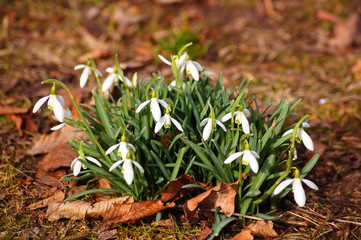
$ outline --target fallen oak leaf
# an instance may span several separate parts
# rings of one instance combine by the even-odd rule
[[[216,186],[201,194],[187,201],[184,205],[184,210],[187,220],[192,220],[198,217],[198,213],[203,209],[214,209],[220,207],[224,214],[229,217],[234,213],[235,205],[234,207],[235,196],[238,190],[238,181],[234,183],[226,183],[222,182]]]
[[[65,194],[63,191],[59,190],[52,195],[52,196],[35,203],[29,205],[28,208],[31,210],[33,210],[46,207],[47,206],[51,203],[58,202],[63,202],[65,198]]]
[[[165,209],[174,207],[176,203],[172,202],[165,203],[160,199],[155,200],[150,200],[125,204],[113,204],[110,208],[104,215],[103,223],[100,227],[100,229],[106,229],[110,227],[115,224],[129,222],[135,222],[135,221],[154,214]]]
[[[262,220],[260,220],[255,223],[251,223],[250,225],[246,226],[246,228],[256,235],[261,235],[264,237],[278,237],[278,236],[277,232],[273,229],[273,222],[269,220],[269,221],[266,222]]]
[[[68,218],[72,220],[83,219],[87,217],[98,217],[106,215],[108,211],[112,208],[113,204],[128,204],[134,202],[133,198],[129,196],[114,198],[94,203],[87,202],[80,200],[70,201],[64,202],[58,203],[60,202],[54,202],[49,204],[46,214],[47,219],[50,221],[55,221],[61,218]]]

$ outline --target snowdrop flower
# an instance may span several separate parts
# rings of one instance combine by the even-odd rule
[[[61,122],[65,121],[64,120],[65,114],[64,105],[65,107],[65,102],[63,97],[59,95],[56,95],[56,89],[55,85],[52,86],[50,95],[44,97],[38,100],[33,109],[33,113],[36,113],[45,102],[48,101],[48,108],[53,111],[57,119]]]
[[[250,148],[248,142],[247,142],[245,146],[245,150],[243,151],[234,153],[229,156],[224,162],[226,164],[228,164],[232,162],[242,156],[242,164],[245,165],[250,165],[251,169],[254,173],[258,173],[259,169],[259,165],[257,160],[255,159],[260,157],[259,156],[257,153],[257,152],[250,150]]]
[[[183,132],[183,129],[179,122],[175,119],[170,116],[170,110],[171,109],[167,108],[165,115],[160,118],[159,122],[157,122],[155,128],[154,132],[157,133],[158,133],[160,129],[164,126],[166,129],[169,128],[170,128],[171,124],[172,121],[176,127],[179,131]]]
[[[190,60],[188,55],[186,54],[188,53],[185,53],[179,57],[177,55],[175,61],[177,67],[179,70],[179,76],[183,73],[184,69],[186,69],[186,73],[192,75],[193,79],[197,81],[199,80],[199,72],[203,71],[203,69],[199,63],[195,61]],[[162,56],[160,55],[157,56],[166,64],[171,66],[171,62],[170,62]]]
[[[125,82],[125,83],[128,87],[132,87],[132,82],[126,77],[121,75],[118,70],[110,67],[109,66],[106,70],[106,72],[110,73],[110,74],[105,80],[102,87],[102,91],[104,92],[110,88],[113,83],[116,84],[120,83],[119,82],[119,80],[123,82],[123,77]]]
[[[117,147],[118,149],[117,154],[123,159],[123,160],[125,160],[130,148],[134,153],[136,151],[134,146],[130,143],[127,143],[127,141],[125,136],[124,134],[121,138],[121,142],[112,146],[107,150],[105,154],[107,155],[114,151]]]
[[[227,131],[225,127],[219,120],[212,118],[211,113],[209,117],[202,120],[200,124],[200,126],[205,126],[203,130],[203,138],[206,142],[210,136],[216,128],[216,124],[218,124],[225,132]],[[213,119],[216,121],[214,123]]]
[[[73,172],[74,176],[77,176],[80,172],[82,168],[84,169],[88,168],[80,161],[81,157],[79,156],[73,160],[71,164],[71,169],[73,169]],[[95,164],[100,167],[102,166],[100,162],[96,159],[92,157],[88,156],[85,156],[85,159],[89,161],[94,163]]]
[[[138,79],[137,72],[135,72],[132,78],[132,83],[131,81],[133,88],[137,87],[138,81]]]
[[[74,70],[84,69],[81,75],[80,80],[80,87],[83,88],[86,84],[91,75],[92,69],[90,61],[89,60],[85,66],[85,64],[81,64],[74,67]],[[102,76],[101,72],[97,69],[96,70],[100,77],[101,76]]]
[[[242,124],[242,129],[245,134],[249,134],[250,133],[250,129],[248,120],[247,119],[246,114],[250,114],[249,110],[240,105],[239,108],[239,110],[234,112],[235,118],[235,123],[238,125]],[[228,121],[232,116],[231,117],[232,112],[231,112],[227,114],[220,120],[223,122]]]
[[[109,172],[113,171],[116,168],[121,164],[123,163],[122,167],[122,171],[124,178],[128,185],[131,185],[134,179],[134,175],[133,164],[139,169],[141,173],[144,173],[144,170],[142,166],[137,162],[131,159],[132,157],[130,156],[132,156],[130,152],[128,152],[125,159],[117,161],[110,167]]]
[[[297,132],[296,137],[300,139],[302,141],[306,148],[312,151],[314,151],[314,145],[312,140],[310,136],[305,132],[304,128],[310,127],[310,125],[309,124],[304,122],[303,124],[302,122],[302,126],[300,126]],[[284,136],[293,132],[294,129],[290,129],[286,131],[282,136]]]
[[[66,109],[68,110],[64,110],[64,118],[72,119],[72,114],[69,108]],[[64,122],[60,124],[51,128],[51,130],[58,130],[65,126],[66,122],[65,124]]]
[[[151,100],[148,100],[140,104],[138,108],[136,109],[136,113],[139,113],[149,102],[150,104],[150,110],[152,113],[154,119],[157,123],[160,120],[161,116],[161,111],[159,106],[159,102],[164,108],[168,109],[168,105],[164,100],[158,99],[156,96],[156,94],[153,90]]]
[[[295,178],[293,179],[287,179],[281,182],[274,190],[274,194],[276,195],[283,191],[286,187],[292,183],[292,189],[296,203],[301,207],[305,206],[306,198],[305,192],[302,186],[302,182],[304,183],[311,188],[318,191],[318,187],[311,181],[303,178],[301,180],[300,176],[300,172],[297,168],[295,171]]]

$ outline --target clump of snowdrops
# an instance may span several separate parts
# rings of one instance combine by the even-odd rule
[[[301,117],[292,112],[299,101],[291,103],[282,99],[275,107],[271,115],[266,113],[273,104],[261,111],[256,97],[248,95],[246,79],[240,86],[227,91],[222,81],[222,73],[215,79],[212,73],[204,70],[198,62],[192,61],[186,50],[192,44],[187,44],[175,55],[166,58],[160,55],[160,59],[171,68],[173,75],[172,79],[166,79],[160,72],[143,81],[138,81],[136,73],[129,80],[120,68],[117,56],[115,58],[115,65],[106,69],[109,74],[101,83],[101,73],[91,59],[84,65],[77,65],[75,69],[83,69],[79,86],[84,87],[93,74],[98,83],[98,88],[91,90],[95,105],[80,104],[75,101],[71,91],[64,83],[51,78],[42,82],[53,84],[50,95],[40,99],[34,106],[34,113],[46,102],[61,124],[51,129],[58,130],[66,124],[87,133],[88,139],[69,139],[70,144],[79,155],[71,164],[74,173],[64,176],[63,180],[82,180],[96,177],[108,180],[116,189],[89,189],[79,194],[73,195],[70,199],[97,192],[103,192],[119,195],[131,195],[135,201],[157,199],[170,182],[183,174],[190,174],[195,181],[217,184],[221,182],[232,183],[239,181],[238,196],[235,203],[236,210],[242,214],[250,214],[265,217],[260,207],[266,200],[270,200],[271,205],[275,205],[292,190],[296,203],[300,206],[304,206],[306,199],[302,182],[314,189],[318,189],[314,183],[304,178],[318,161],[318,152],[306,163],[297,159],[296,143],[302,142],[307,149],[314,151],[312,139],[306,132],[308,116]],[[66,89],[81,120],[72,120],[70,109],[65,109],[64,99],[55,93],[57,85]],[[118,99],[110,95],[108,99],[103,95],[113,84],[122,93]],[[297,115],[299,120],[290,126],[285,126],[286,119],[293,115]]]

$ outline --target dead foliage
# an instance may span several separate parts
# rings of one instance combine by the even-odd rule
[[[204,210],[208,211],[220,207],[224,214],[229,217],[233,214],[235,209],[235,205],[234,200],[238,190],[238,181],[235,183],[227,183],[221,182],[216,186],[203,193],[202,193],[195,197],[187,201],[184,205],[184,209],[186,216],[187,220],[193,220],[199,217],[200,211]]]
[[[278,237],[278,236],[277,232],[273,229],[273,222],[269,220],[270,221],[266,221],[260,220],[255,223],[252,223],[245,227],[249,230],[255,235],[259,235],[265,237],[265,238],[272,237]]]
[[[251,231],[247,229],[248,230],[243,230],[239,233],[230,239],[231,240],[253,240],[254,238],[254,237],[251,232]]]

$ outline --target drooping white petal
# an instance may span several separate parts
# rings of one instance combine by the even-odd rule
[[[91,68],[89,67],[85,67],[81,75],[80,80],[80,87],[83,88],[87,82],[89,77],[91,73]]]
[[[244,151],[240,152],[237,152],[230,155],[224,162],[226,164],[228,164],[232,162],[236,159],[243,155],[244,153]]]
[[[98,166],[101,167],[102,166],[100,162],[96,159],[93,157],[89,156],[85,156],[85,159],[92,162]]]
[[[109,89],[112,85],[116,77],[116,75],[114,74],[112,74],[108,76],[104,82],[102,86],[102,91],[104,92]]]
[[[134,146],[135,145],[130,144],[132,143],[128,143],[126,144],[128,149],[131,148],[134,153],[136,150]]]
[[[178,68],[180,68],[185,66],[186,61],[187,57],[187,53],[183,53],[185,54],[182,54],[176,62],[177,69]]]
[[[131,162],[139,169],[141,173],[144,173],[144,169],[143,168],[138,162],[134,161]]]
[[[311,181],[307,179],[301,179],[302,181],[303,182],[309,187],[315,190],[318,190],[319,189],[316,184],[315,184]]]
[[[203,71],[203,69],[201,65],[197,62],[196,61],[192,61],[192,62],[196,68],[199,72]]]
[[[105,153],[107,155],[114,151],[118,146],[119,148],[120,143],[119,143],[117,144],[116,144],[110,147]]]
[[[151,111],[154,119],[157,123],[160,120],[161,116],[161,111],[158,103],[158,99],[154,98],[152,98],[151,101]]]
[[[183,132],[183,129],[180,123],[175,119],[171,117],[170,118],[171,120],[176,127],[179,131]]]
[[[134,86],[133,85],[131,81],[126,77],[124,76],[125,85],[130,88]]]
[[[288,134],[292,133],[294,129],[291,129],[287,130],[287,131],[283,133],[282,137],[287,135]]]
[[[159,54],[158,56],[165,64],[170,65],[171,65],[171,62],[170,62],[165,58],[161,55]]]
[[[74,70],[77,70],[85,68],[87,66],[84,64],[80,64],[76,66],[75,65]]]
[[[48,105],[50,105],[53,109],[53,111],[57,119],[61,122],[63,122],[64,121],[65,113],[64,114],[65,111],[63,107],[59,101],[57,100],[56,95],[50,95],[49,102],[48,100]]]
[[[250,133],[250,129],[248,120],[242,111],[240,114],[240,117],[242,125],[242,129],[245,134],[249,134]]]
[[[208,122],[209,118],[206,118],[202,120],[200,124],[201,128],[203,126]]]
[[[163,100],[159,99],[158,98],[158,102],[166,109],[168,108],[168,103]]]
[[[154,131],[156,133],[158,133],[160,129],[164,126],[165,121],[165,117],[163,115],[156,124]]]
[[[215,118],[216,124],[218,124],[226,133],[227,130],[221,121],[220,121],[216,119]]]
[[[310,151],[314,151],[314,145],[312,140],[310,136],[302,129],[300,133],[300,138],[307,149],[312,150]]]
[[[276,195],[280,193],[282,191],[289,185],[293,182],[294,179],[287,179],[283,181],[274,189],[274,194]]]
[[[192,76],[194,80],[198,81],[199,79],[199,73],[197,69],[193,63],[192,61],[187,61],[186,67],[187,71],[188,74],[189,72]]]
[[[80,173],[82,166],[82,162],[79,160],[77,160],[73,165],[73,175],[76,176]]]
[[[297,178],[295,178],[293,182],[293,188],[294,198],[297,204],[301,207],[305,206],[306,198],[305,192],[302,186],[301,179]]]
[[[302,125],[303,128],[307,128],[310,127],[310,124],[306,122],[303,122]]]
[[[57,100],[58,102],[59,100],[59,102],[62,106],[63,108],[65,106],[65,102],[64,98],[60,95],[55,95]]]
[[[260,158],[260,157],[257,152],[250,150],[250,151],[255,158]]]
[[[247,154],[247,159],[252,171],[255,173],[258,173],[259,169],[259,165],[258,162],[252,152],[248,150],[250,152],[248,153]],[[246,152],[243,157],[244,159],[246,156]]]
[[[76,162],[79,161],[80,157],[79,156],[75,158],[72,162],[70,166],[71,169],[73,169]]]
[[[136,110],[136,113],[138,113],[152,100],[148,100],[140,104]]]
[[[212,130],[212,119],[210,118],[208,118],[208,121],[205,127],[204,126],[203,134],[203,138],[205,141],[208,140],[209,136],[210,137]]]
[[[114,68],[112,67],[108,67],[108,69],[107,67],[105,71],[108,73],[114,73]]]
[[[118,166],[124,162],[124,160],[120,160],[116,162],[109,168],[109,172],[113,171],[114,169],[118,167]]]
[[[61,123],[61,124],[55,126],[50,129],[53,131],[54,131],[58,130],[62,128],[66,125],[65,123]]]
[[[248,109],[244,108],[243,110],[244,114],[250,114],[250,111]]]
[[[229,118],[230,120],[232,116],[232,112],[230,112],[228,113],[222,117],[221,121],[224,122],[229,120]],[[236,112],[233,113],[236,114]]]
[[[123,167],[123,174],[124,178],[128,185],[131,185],[133,181],[134,177],[134,173],[132,165],[132,160],[128,159],[127,158],[124,162]]]
[[[43,97],[37,101],[33,109],[33,113],[37,112],[42,105],[49,99],[50,95],[48,96]]]

